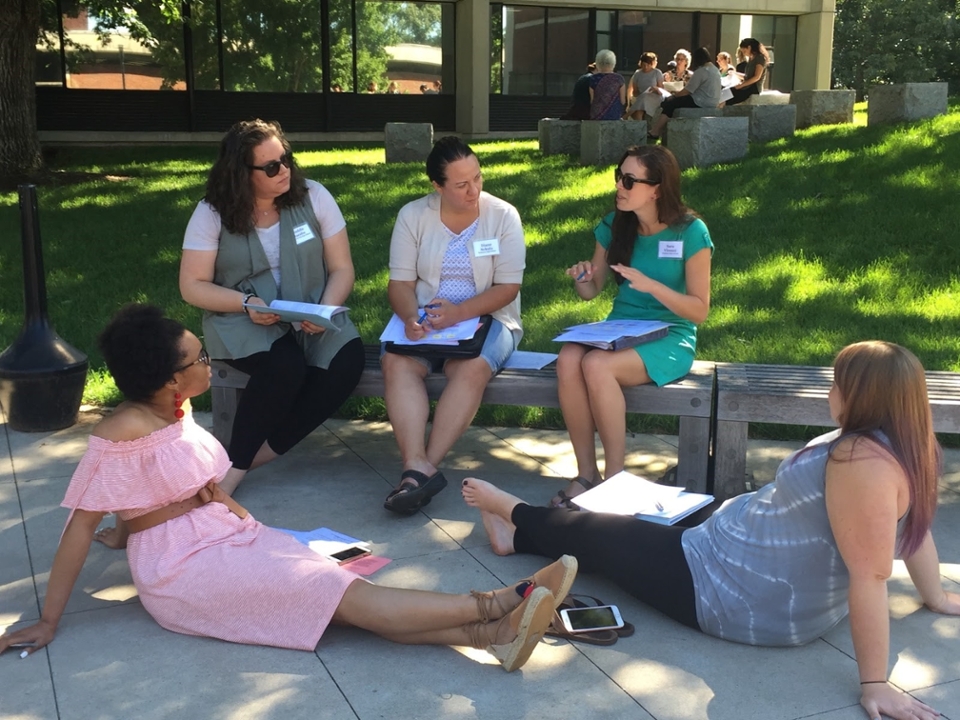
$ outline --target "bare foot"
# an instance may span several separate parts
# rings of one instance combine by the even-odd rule
[[[525,503],[521,499],[496,487],[490,483],[476,478],[466,478],[462,483],[461,493],[467,505],[498,515],[508,522],[516,505]]]
[[[490,512],[481,510],[481,519],[485,530],[491,543],[491,547],[496,554],[502,556],[510,555],[515,553],[513,541],[516,528],[512,523]]]
[[[128,534],[122,533],[115,527],[100,528],[93,536],[94,540],[103,544],[109,548],[114,549],[124,549],[127,544]]]

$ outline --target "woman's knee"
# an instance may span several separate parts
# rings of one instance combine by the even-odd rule
[[[567,343],[561,349],[557,362],[557,374],[559,378],[565,381],[570,381],[582,377],[583,373],[582,364],[585,357],[589,354],[584,346],[573,343]]]

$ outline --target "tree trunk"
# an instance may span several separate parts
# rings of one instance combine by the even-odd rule
[[[0,182],[16,181],[37,174],[43,164],[36,124],[35,74],[36,52],[40,21],[40,0],[0,0]]]

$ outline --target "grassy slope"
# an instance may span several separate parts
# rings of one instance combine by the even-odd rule
[[[955,241],[960,191],[960,107],[955,102],[949,115],[904,126],[867,128],[862,107],[855,125],[813,128],[765,146],[753,146],[744,161],[684,173],[684,199],[704,216],[715,242],[712,315],[701,329],[699,357],[712,360],[827,365],[840,346],[859,339],[884,338],[912,347],[928,369],[960,370],[960,249]],[[113,403],[117,395],[95,348],[95,335],[115,308],[127,301],[153,302],[198,331],[200,313],[179,300],[177,272],[183,228],[203,190],[205,175],[216,150],[206,147],[60,149],[54,161],[59,170],[109,174],[110,178],[39,190],[50,318],[62,336],[91,355],[92,370],[86,394],[87,401]],[[589,304],[577,300],[561,270],[592,253],[592,226],[612,206],[612,171],[580,167],[566,158],[541,158],[534,141],[476,143],[489,191],[516,204],[526,225],[528,252],[523,298],[526,349],[557,350],[550,340],[560,326],[604,317],[613,291]],[[298,161],[336,196],[348,221],[358,280],[350,302],[353,318],[367,342],[375,340],[390,315],[385,299],[389,237],[398,208],[430,189],[419,165],[384,165],[382,148],[298,149]],[[0,195],[0,347],[6,347],[18,333],[22,317],[21,259],[16,195]],[[479,422],[558,425],[559,415],[534,408],[483,408]],[[370,418],[382,414],[382,400],[355,400],[345,411]],[[637,418],[634,429],[670,429],[670,422]]]

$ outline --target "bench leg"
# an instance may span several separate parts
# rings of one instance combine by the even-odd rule
[[[745,483],[748,422],[723,421],[718,420],[716,424],[716,434],[714,440],[715,465],[714,486],[714,494],[719,499],[726,499],[744,493],[746,489]]]
[[[706,418],[681,416],[678,453],[677,486],[683,486],[688,491],[706,493],[708,477],[710,420]]]
[[[213,435],[225,448],[229,448],[237,407],[243,390],[237,388],[211,387],[213,418]]]

